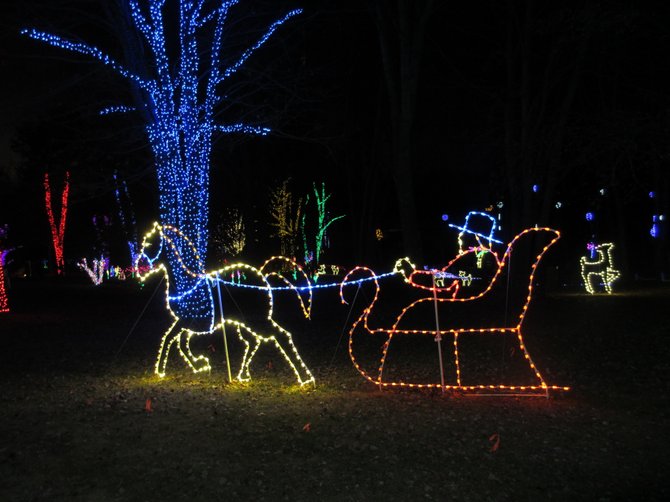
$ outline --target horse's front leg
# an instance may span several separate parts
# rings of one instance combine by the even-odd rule
[[[180,353],[182,357],[192,370],[195,373],[211,371],[211,367],[209,359],[205,355],[195,356],[190,349],[190,342],[191,338],[195,333],[192,331],[186,329],[182,329],[179,333],[178,337],[179,343],[178,345]]]
[[[155,374],[162,378],[165,377],[167,361],[170,349],[173,344],[177,339],[178,335],[181,331],[181,329],[174,330],[180,321],[179,319],[175,319],[174,323],[169,328],[163,336],[160,346],[154,370]]]

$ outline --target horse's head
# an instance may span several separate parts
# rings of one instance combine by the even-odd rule
[[[409,278],[411,274],[415,271],[416,267],[410,260],[408,257],[404,257],[397,260],[394,265],[393,272],[397,274],[401,274],[406,282],[409,282]]]
[[[163,252],[164,243],[162,227],[155,221],[151,230],[144,235],[140,249],[136,257],[135,263],[133,264],[139,278],[143,281],[150,275],[159,270],[159,259]]]

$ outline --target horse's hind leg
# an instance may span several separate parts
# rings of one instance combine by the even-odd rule
[[[261,341],[259,337],[255,335],[249,330],[238,325],[237,330],[238,337],[245,345],[245,349],[240,369],[237,376],[237,380],[243,382],[247,382],[251,380],[249,369],[250,364],[255,354],[260,346]],[[242,335],[243,328],[247,336]],[[251,338],[251,344],[249,341]]]
[[[192,370],[194,373],[210,371],[212,369],[208,358],[205,355],[195,356],[190,349],[190,343],[191,337],[196,333],[185,329],[181,329],[178,336],[179,343],[178,345],[180,353],[182,357]]]
[[[166,368],[169,352],[171,347],[177,339],[178,335],[182,330],[174,330],[180,320],[177,318],[163,336],[160,346],[157,359],[155,365],[154,372],[161,378],[165,376]]]
[[[315,380],[309,369],[303,361],[298,352],[292,340],[291,334],[273,321],[271,321],[276,329],[276,335],[271,338],[277,348],[282,354],[289,364],[295,373],[299,383],[302,387],[309,384],[315,384]]]

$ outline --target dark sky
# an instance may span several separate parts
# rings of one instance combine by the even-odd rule
[[[518,202],[505,186],[510,177],[506,133],[521,134],[522,124],[507,115],[509,100],[514,99],[514,113],[519,116],[525,91],[534,141],[521,155],[537,173],[559,155],[561,175],[550,197],[564,207],[539,223],[572,228],[575,244],[592,236],[620,238],[622,233],[606,221],[623,221],[613,202],[595,197],[598,190],[616,178],[617,192],[632,213],[625,218],[628,239],[643,238],[653,211],[667,211],[667,138],[670,107],[668,64],[670,9],[664,2],[539,2],[529,11],[526,2],[489,1],[473,2],[437,1],[424,35],[412,143],[417,210],[429,257],[437,260],[451,236],[439,217],[445,212],[460,222],[468,210],[480,210],[503,199],[509,207]],[[290,175],[297,193],[307,191],[312,182],[324,180],[332,193],[332,213],[349,215],[332,233],[334,247],[340,242],[341,255],[375,258],[374,228],[386,229],[394,253],[397,247],[397,207],[389,168],[392,152],[389,110],[373,0],[279,2],[246,0],[238,10],[256,8],[258,21],[267,24],[294,5],[306,9],[301,17],[287,24],[250,64],[247,75],[261,83],[254,117],[276,130],[272,137],[260,139],[222,138],[213,155],[211,200],[213,218],[228,206],[239,206],[261,220],[265,217],[268,190]],[[91,61],[17,36],[20,26],[34,26],[65,35],[78,35],[122,58],[112,28],[96,0],[4,0],[0,54],[2,85],[0,96],[0,220],[11,224],[16,241],[34,242],[48,237],[41,196],[41,172],[71,169],[73,174],[72,215],[73,234],[91,236],[90,216],[98,212],[114,212],[110,181],[112,169],[118,169],[128,181],[142,225],[155,217],[152,171],[140,120],[97,117],[97,109],[129,97],[125,83]],[[515,95],[510,99],[509,65],[512,60],[518,77],[525,70],[526,88],[514,82]],[[593,207],[602,212],[598,229],[586,226],[582,215]],[[575,92],[563,123],[560,116],[570,88]],[[651,202],[643,198],[652,189],[665,199]],[[71,246],[85,254],[87,243],[73,240]],[[558,154],[550,147],[562,134]],[[575,66],[579,67],[576,84],[572,80]]]

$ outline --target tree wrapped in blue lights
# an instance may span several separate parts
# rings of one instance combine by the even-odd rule
[[[236,58],[224,58],[222,54],[224,35],[229,22],[229,12],[241,0],[172,0],[178,3],[178,39],[169,40],[164,16],[167,0],[127,0],[134,27],[139,33],[151,58],[146,75],[139,74],[115,60],[94,46],[33,29],[22,30],[23,34],[56,47],[88,56],[101,61],[141,90],[141,106],[149,119],[145,127],[154,157],[159,191],[159,212],[161,223],[179,229],[192,245],[183,242],[174,244],[182,250],[183,264],[173,254],[170,259],[172,298],[180,298],[177,315],[183,319],[210,318],[212,313],[212,299],[208,285],[202,280],[208,240],[208,203],[210,158],[214,133],[240,133],[254,135],[268,135],[269,128],[242,123],[222,124],[215,121],[216,110],[227,100],[221,88],[285,21],[300,13],[300,9],[292,10],[270,25],[262,36]],[[100,114],[124,113],[138,108],[123,105],[107,108]],[[178,51],[171,50],[177,41]]]

